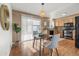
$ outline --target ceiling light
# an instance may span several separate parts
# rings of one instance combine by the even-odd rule
[[[41,17],[45,17],[46,15],[44,8],[44,3],[41,3],[42,7],[40,11],[40,15]]]
[[[64,13],[63,12],[62,16],[66,16],[68,14]]]

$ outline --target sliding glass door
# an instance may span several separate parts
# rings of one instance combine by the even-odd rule
[[[21,18],[21,29],[22,27],[21,36],[21,41],[32,40],[33,38],[33,32],[32,27],[33,29],[32,24],[33,24],[32,21],[31,17],[27,15],[22,15]]]
[[[38,18],[33,18],[32,16],[26,15],[22,15],[21,18],[21,29],[22,27],[21,36],[21,41],[23,41],[32,40],[34,37],[33,33],[36,32],[34,31],[40,32],[40,26],[41,28],[40,23],[40,19]]]

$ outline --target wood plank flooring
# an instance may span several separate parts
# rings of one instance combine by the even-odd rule
[[[37,50],[35,49],[32,46],[33,45],[33,41],[27,41],[22,43],[19,47],[17,43],[17,47],[11,49],[11,53],[10,53],[10,56],[39,56],[39,52],[38,51],[40,50],[38,49],[39,47],[38,46],[40,45],[37,43]],[[58,53],[59,53],[59,56],[79,56],[79,49],[78,48],[75,48],[75,41],[74,40],[68,40],[68,39],[66,39],[59,42],[59,46],[58,46]],[[44,56],[48,56],[48,49],[47,48],[44,48],[45,51]],[[54,49],[53,56],[58,56],[56,55],[56,51]],[[38,41],[39,42],[39,40]],[[38,50],[38,51],[37,50]]]

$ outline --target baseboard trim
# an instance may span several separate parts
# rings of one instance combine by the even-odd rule
[[[19,43],[29,42],[27,41],[32,41],[34,39],[22,41]]]

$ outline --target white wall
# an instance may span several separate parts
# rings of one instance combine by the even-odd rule
[[[10,23],[10,27],[8,31],[4,31],[1,26],[1,22],[0,25],[0,56],[8,56],[9,55],[12,43],[12,11],[11,6],[12,5],[8,4],[5,5],[9,5],[8,6],[10,13],[10,19],[9,17]],[[1,7],[1,2],[0,5]]]

